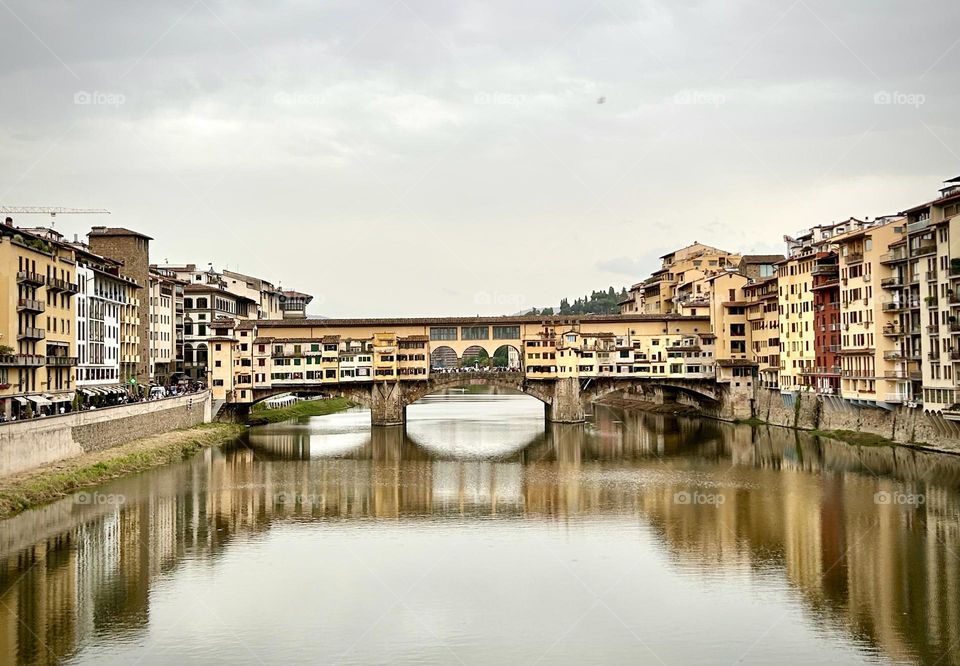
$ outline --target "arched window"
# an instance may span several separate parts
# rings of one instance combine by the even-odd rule
[[[194,359],[194,352],[193,347],[189,345],[184,345],[184,363],[193,363]]]
[[[197,346],[196,358],[196,362],[201,365],[206,365],[208,361],[208,352],[206,344],[201,344]]]

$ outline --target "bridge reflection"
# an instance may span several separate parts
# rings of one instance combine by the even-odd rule
[[[816,621],[878,646],[890,660],[960,663],[960,522],[960,461],[956,457],[892,448],[859,448],[784,430],[760,430],[711,422],[599,410],[592,424],[549,426],[514,453],[494,461],[441,458],[398,428],[376,429],[362,441],[345,434],[332,457],[318,457],[310,434],[251,435],[250,442],[225,451],[208,451],[190,462],[109,484],[103,491],[128,497],[122,506],[84,506],[65,501],[5,522],[0,533],[0,663],[52,663],[68,657],[94,635],[144,634],[150,621],[150,597],[158,579],[188,561],[217,561],[235,542],[269,530],[278,523],[336,518],[372,518],[382,520],[450,519],[475,514],[506,519],[537,519],[563,524],[584,515],[631,514],[651,528],[675,565],[711,574],[718,569],[760,568],[785,577]],[[726,497],[722,506],[677,504],[675,494],[691,489],[691,480],[710,473]],[[916,507],[877,506],[873,495],[897,483],[924,491],[927,503]]]

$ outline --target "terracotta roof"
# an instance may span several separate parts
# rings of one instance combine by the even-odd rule
[[[785,257],[781,254],[770,254],[766,255],[743,255],[741,259],[741,264],[773,264],[782,261]]]
[[[255,326],[263,328],[302,328],[306,327],[329,328],[360,326],[369,327],[395,325],[399,326],[496,324],[531,324],[542,323],[555,326],[571,323],[639,323],[649,321],[687,321],[694,322],[709,321],[709,315],[686,316],[675,314],[648,314],[632,313],[620,315],[542,315],[486,316],[403,318],[346,318],[342,319],[322,318],[251,320],[244,320],[238,323],[238,328],[249,328]]]
[[[93,226],[87,236],[116,236],[120,237],[127,236],[133,236],[142,238],[148,240],[153,240],[153,238],[141,233],[122,227],[115,227]]]

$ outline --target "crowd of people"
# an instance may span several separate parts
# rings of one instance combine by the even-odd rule
[[[449,367],[437,366],[431,368],[431,373],[443,374],[458,373],[491,373],[519,372],[522,370],[517,366],[485,366],[475,365],[473,366],[468,365],[457,367]]]
[[[181,382],[180,384],[168,386],[151,385],[146,391],[136,389],[143,387],[136,387],[125,393],[112,395],[107,400],[105,396],[100,396],[98,402],[90,401],[62,403],[26,410],[22,410],[17,414],[8,415],[0,412],[0,423],[12,422],[45,417],[64,415],[77,411],[88,411],[103,408],[176,397],[199,392],[205,390],[206,386],[201,382]]]

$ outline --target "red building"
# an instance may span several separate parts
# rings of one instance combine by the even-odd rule
[[[839,394],[840,380],[840,364],[839,353],[841,341],[841,332],[839,269],[837,253],[832,252],[821,252],[816,255],[816,262],[812,271],[814,300],[815,364],[812,374],[813,384],[818,392],[825,393]]]

